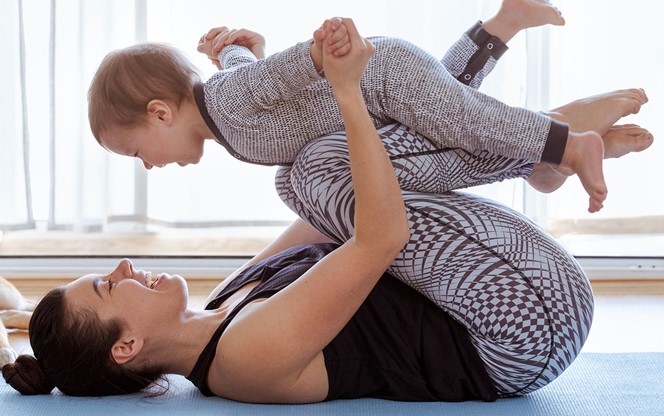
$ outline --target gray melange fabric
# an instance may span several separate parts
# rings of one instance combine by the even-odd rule
[[[376,53],[369,63],[361,84],[366,103],[377,128],[397,121],[413,128],[441,148],[462,148],[469,151],[486,150],[497,155],[534,162],[544,161],[559,162],[562,153],[546,157],[545,147],[557,140],[556,148],[563,149],[567,134],[567,128],[554,128],[557,123],[541,113],[509,106],[474,89],[491,70],[506,47],[500,41],[484,32],[477,25],[462,36],[441,61],[416,46],[401,39],[382,37],[369,38],[376,47]],[[299,150],[312,139],[344,129],[342,118],[328,82],[317,73],[310,57],[310,40],[258,61],[246,48],[234,45],[224,48],[219,57],[224,70],[212,76],[204,86],[205,106],[219,133],[217,139],[237,158],[254,163],[269,164],[291,164]],[[483,44],[478,45],[477,34]]]

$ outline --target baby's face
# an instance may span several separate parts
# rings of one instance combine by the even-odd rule
[[[181,166],[198,163],[203,155],[203,139],[197,137],[195,133],[175,124],[169,126],[162,124],[147,124],[129,129],[117,129],[101,136],[101,142],[104,147],[114,153],[139,158],[147,169],[154,167],[162,167],[172,163],[176,163]]]

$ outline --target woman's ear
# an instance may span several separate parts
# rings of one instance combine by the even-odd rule
[[[142,349],[143,345],[144,345],[143,340],[124,336],[114,344],[111,351],[113,359],[117,364],[122,365],[127,363],[135,359]]]
[[[173,118],[173,110],[169,104],[162,100],[156,99],[150,101],[147,105],[147,110],[149,118],[156,121],[158,120],[170,126],[172,122]]]

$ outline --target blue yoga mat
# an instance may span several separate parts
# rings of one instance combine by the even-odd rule
[[[250,416],[262,415],[305,416],[350,415],[476,416],[480,415],[503,416],[577,416],[646,415],[651,416],[664,415],[664,353],[583,353],[564,374],[548,386],[527,396],[500,400],[492,403],[473,402],[455,403],[421,403],[397,402],[373,399],[346,400],[306,405],[262,405],[244,404],[218,398],[203,397],[184,377],[170,376],[171,388],[165,395],[155,398],[147,398],[139,394],[116,397],[94,398],[73,398],[57,393],[47,396],[21,396],[5,383],[0,380],[0,416],[38,415],[67,416],[85,415],[90,416],[137,414]]]

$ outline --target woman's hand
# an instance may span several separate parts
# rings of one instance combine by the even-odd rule
[[[313,35],[315,46],[322,52],[323,45],[327,38],[327,44],[328,52],[337,56],[345,55],[350,49],[350,44],[346,26],[343,23],[343,18],[339,17],[333,17],[324,21],[320,28],[315,31]]]
[[[210,29],[206,34],[201,37],[198,44],[197,51],[206,55],[219,70],[223,69],[218,60],[218,56],[221,50],[226,46],[234,44],[246,47],[255,55],[257,59],[263,59],[265,56],[265,38],[258,33],[245,29],[231,29],[224,26]]]
[[[326,77],[335,91],[350,87],[359,88],[359,83],[368,62],[375,52],[375,48],[373,44],[359,35],[354,23],[351,18],[341,18],[341,24],[345,26],[345,31],[348,37],[348,46],[346,53],[341,56],[337,53],[335,41],[329,34],[324,40],[323,51],[323,67]]]

